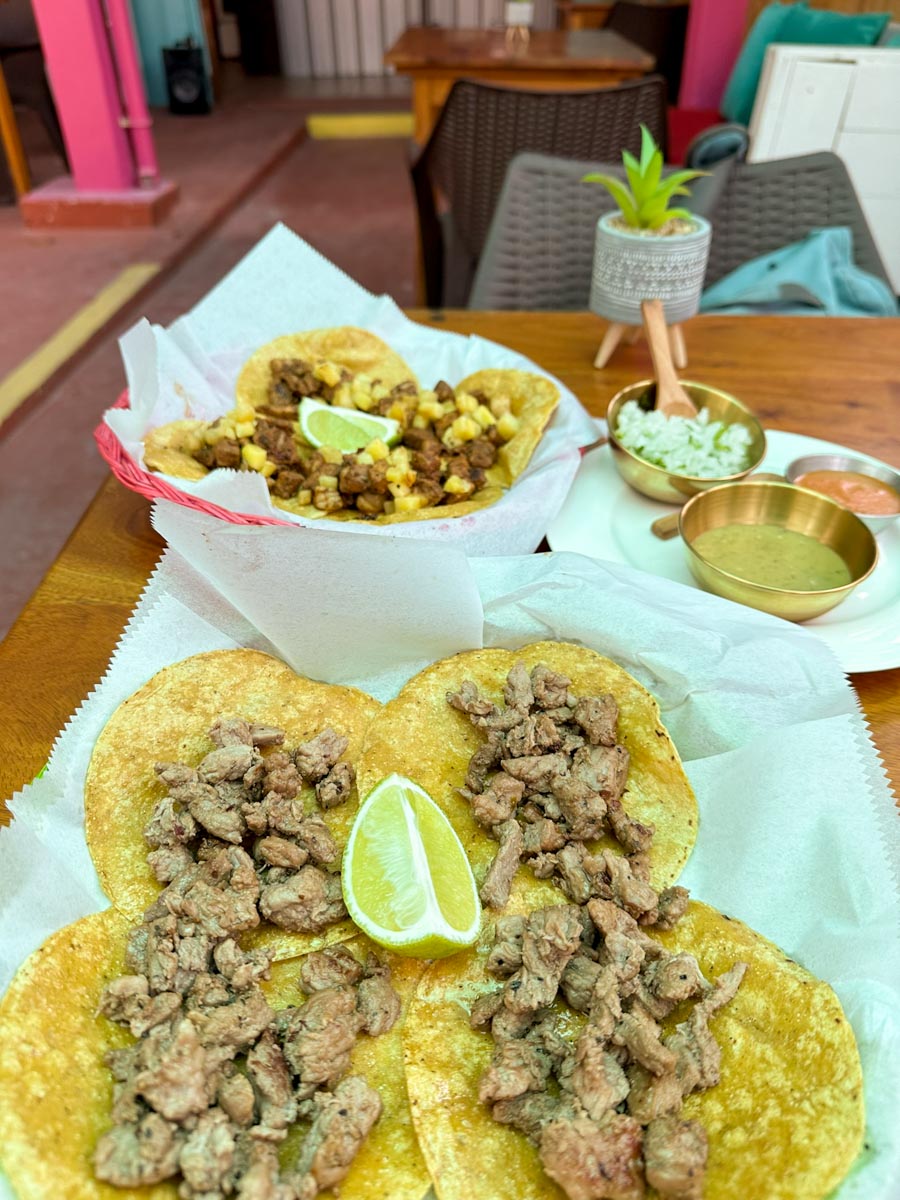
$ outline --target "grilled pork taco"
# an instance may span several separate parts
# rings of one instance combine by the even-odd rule
[[[267,973],[259,950],[245,955],[230,938],[206,943],[207,960],[160,982],[158,961],[148,960],[146,930],[130,930],[126,918],[112,908],[61,929],[25,962],[0,1005],[0,1162],[20,1200],[109,1200],[127,1195],[164,1200],[178,1196],[333,1196],[338,1184],[342,1200],[421,1200],[429,1181],[413,1132],[405,1087],[400,1031],[422,964],[387,956],[362,937],[305,958],[275,963]],[[192,944],[207,935],[182,926]]]
[[[697,834],[697,803],[673,743],[661,722],[657,702],[637,681],[614,662],[586,648],[559,642],[538,642],[515,651],[488,649],[466,652],[434,664],[409,681],[371,724],[357,771],[362,795],[393,770],[406,775],[426,790],[447,814],[466,850],[487,905],[502,909],[504,885],[511,884],[514,905],[529,909],[561,901],[560,887],[578,890],[585,853],[608,854],[620,860],[622,873],[628,872],[627,854],[640,855],[640,869],[657,889],[672,885],[686,862]],[[514,873],[522,856],[528,866]]]
[[[214,423],[180,420],[150,432],[145,440],[145,465],[179,478],[199,479],[218,467],[256,471],[265,476],[274,506],[303,517],[370,521],[381,524],[466,515],[496,501],[526,467],[559,400],[558,388],[543,376],[519,371],[482,370],[453,387],[441,380],[433,390],[421,387],[403,362],[379,339],[358,329],[336,329],[282,337],[255,352],[238,378],[236,409]],[[342,441],[348,430],[336,434],[328,420],[332,410],[338,415],[352,411],[363,425],[350,431],[358,448],[348,452]]]
[[[747,926],[695,901],[671,932],[648,931],[592,901],[588,907],[599,923],[587,937],[582,930],[562,969],[555,958],[554,999],[539,1011],[507,1008],[507,998],[532,985],[521,968],[522,934],[498,921],[496,946],[488,935],[472,953],[429,965],[412,1003],[404,1031],[407,1083],[417,1136],[431,1173],[442,1181],[441,1200],[468,1200],[480,1180],[490,1180],[491,1200],[640,1200],[645,1196],[684,1200],[824,1200],[846,1175],[863,1145],[864,1121],[861,1068],[853,1033],[833,991]],[[622,955],[628,944],[640,943],[641,970],[626,982]],[[549,930],[549,910],[531,916],[524,938]],[[642,1004],[658,1006],[656,1023]],[[615,946],[601,925],[620,936]],[[618,975],[612,994],[606,985]]]
[[[88,846],[104,889],[114,905],[130,919],[138,919],[150,906],[186,909],[204,902],[204,895],[227,873],[229,894],[259,888],[261,923],[250,912],[240,930],[245,944],[272,947],[278,957],[290,957],[351,936],[353,929],[341,899],[340,856],[358,805],[354,769],[367,728],[381,705],[359,690],[302,679],[277,659],[253,650],[203,653],[163,669],[116,710],[97,739],[85,782],[85,823]],[[218,866],[218,851],[229,852]]]

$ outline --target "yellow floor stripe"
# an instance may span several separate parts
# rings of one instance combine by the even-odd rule
[[[0,382],[0,423],[4,420],[33,392],[39,387],[81,347],[159,271],[160,263],[138,263],[125,268],[115,279],[79,310],[51,337]]]
[[[315,139],[368,138],[395,137],[411,137],[413,133],[413,115],[409,112],[377,112],[373,113],[312,114],[307,117],[306,124],[308,135]]]

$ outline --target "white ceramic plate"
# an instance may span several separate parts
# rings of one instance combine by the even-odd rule
[[[625,483],[616,470],[607,445],[586,455],[562,510],[547,531],[547,540],[554,551],[571,551],[632,566],[693,587],[699,587],[688,569],[685,549],[679,537],[663,542],[650,532],[650,523],[673,508],[642,497]],[[871,576],[834,610],[805,624],[833,649],[846,672],[876,671],[900,667],[900,519],[878,534],[879,562]],[[793,459],[809,454],[844,453],[877,462],[869,456],[826,441],[775,430],[766,432],[768,450],[760,469],[781,473]]]

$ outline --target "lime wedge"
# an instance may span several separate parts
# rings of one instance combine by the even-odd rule
[[[307,397],[302,400],[299,409],[299,420],[302,436],[313,447],[330,446],[347,453],[361,449],[375,439],[380,439],[390,446],[399,440],[400,426],[397,420],[376,416],[351,409],[337,408]]]
[[[394,774],[384,779],[371,791],[356,816],[344,854],[342,868],[343,895],[350,917],[372,940],[398,954],[422,958],[442,958],[473,944],[479,932],[481,909],[474,877],[464,848],[446,816],[425,791],[406,777]]]

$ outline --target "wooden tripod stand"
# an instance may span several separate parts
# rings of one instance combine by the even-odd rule
[[[601,368],[606,365],[619,343],[623,340],[629,345],[637,341],[643,332],[643,326],[632,326],[619,323],[611,323],[605,333],[594,361],[595,368]],[[668,335],[674,364],[679,369],[684,369],[688,362],[682,324],[675,324],[668,327]]]

